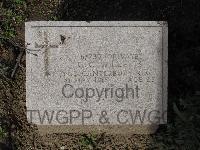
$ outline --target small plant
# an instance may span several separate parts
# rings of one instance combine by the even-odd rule
[[[25,0],[13,0],[14,3],[18,5],[23,5],[25,2]]]
[[[15,11],[15,10],[8,8],[3,8],[1,4],[0,9],[0,22],[1,20],[0,25],[0,44],[4,42],[2,41],[6,40],[4,39],[8,40],[15,37],[16,33],[16,27],[20,25],[23,22],[24,18],[25,17],[20,14],[16,12]]]
[[[81,139],[80,142],[81,149],[88,150],[90,150],[95,149],[97,144],[96,143],[96,136],[91,134],[88,135],[84,134]]]
[[[9,39],[14,37],[15,35],[15,30],[13,26],[13,17],[14,19],[13,14],[14,13],[10,10],[5,10],[5,8],[2,14],[3,17],[0,28],[1,28],[1,32],[2,31],[0,36],[2,37],[1,40],[2,43],[3,39]]]
[[[6,136],[6,132],[0,125],[0,140],[5,138]]]
[[[52,16],[51,19],[53,21],[58,21],[58,17],[56,16]]]

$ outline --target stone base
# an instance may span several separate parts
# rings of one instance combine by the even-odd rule
[[[127,125],[120,126],[118,125],[112,125],[100,126],[96,125],[92,126],[88,125],[84,126],[77,125],[69,126],[64,126],[58,125],[60,126],[42,125],[38,125],[38,129],[40,134],[42,135],[46,134],[59,133],[81,133],[79,134],[88,133],[97,134],[101,133],[114,134],[126,134],[124,135],[131,134],[152,134],[156,132],[159,126],[160,125],[133,125],[135,126]]]

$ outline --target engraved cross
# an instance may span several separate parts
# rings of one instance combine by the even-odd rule
[[[59,45],[55,45],[51,44],[50,43],[48,39],[48,35],[47,32],[44,32],[44,44],[40,44],[40,45],[36,43],[35,44],[35,48],[44,48],[44,66],[45,76],[49,76],[50,75],[49,68],[49,52],[50,48],[58,48]]]

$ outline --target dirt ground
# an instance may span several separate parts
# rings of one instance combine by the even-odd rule
[[[20,60],[20,65],[18,66],[13,78],[10,77],[16,64],[20,53],[24,50],[24,22],[31,20],[93,20],[130,20],[130,17],[134,18],[131,14],[121,11],[120,4],[123,8],[124,4],[122,0],[115,4],[117,5],[112,5],[112,2],[107,2],[109,5],[105,5],[105,1],[99,2],[101,1],[92,2],[87,1],[88,5],[86,5],[82,2],[76,0],[74,1],[62,2],[58,0],[47,0],[43,1],[35,0],[27,0],[14,9],[19,12],[19,10],[24,14],[24,18],[21,23],[15,26],[16,34],[13,38],[4,41],[0,46],[0,124],[3,131],[0,130],[0,134],[4,138],[0,138],[0,149],[9,149],[30,150],[45,149],[53,150],[76,149],[123,149],[193,149],[198,149],[200,141],[199,130],[196,126],[199,126],[199,118],[197,117],[193,125],[192,121],[188,122],[183,119],[182,113],[174,106],[175,111],[169,113],[169,117],[173,118],[168,125],[161,126],[156,134],[152,135],[110,135],[105,133],[99,134],[77,134],[73,133],[63,134],[54,134],[40,135],[36,126],[28,123],[26,119],[26,110],[25,97],[26,93],[25,88],[25,73],[26,69],[25,62],[25,54]],[[148,15],[145,7],[148,7],[138,2],[136,6],[143,6],[134,8],[138,10],[134,15],[136,19],[140,17],[142,13]],[[105,11],[98,9],[99,5],[106,6]],[[111,7],[117,7],[119,11],[111,12]],[[196,102],[200,98],[197,96],[190,101]],[[192,113],[199,113],[199,106]],[[192,43],[195,49],[199,46],[197,41],[197,44]],[[178,91],[182,85],[178,88],[171,88],[175,91]],[[180,3],[173,5],[170,3],[175,9]],[[184,29],[190,34],[189,30],[186,26]],[[112,17],[113,13],[118,14],[116,17]],[[155,15],[151,18],[156,18],[156,14],[151,12]],[[151,7],[152,3],[148,3],[149,7]],[[4,6],[4,8],[10,8],[10,6]],[[149,18],[143,16],[143,20]],[[84,13],[85,9],[90,10]],[[189,27],[193,28],[194,23]],[[176,36],[170,33],[171,37]],[[80,10],[78,6],[83,6]],[[179,99],[180,103],[184,101]],[[125,5],[129,5],[128,1]],[[158,5],[154,5],[156,9]],[[160,9],[156,10],[160,13]],[[162,19],[166,19],[164,15]],[[173,107],[170,103],[169,107]],[[7,2],[3,0],[4,4]],[[182,54],[189,54],[187,52]],[[173,44],[169,46],[173,47]],[[172,73],[174,70],[170,70]],[[187,47],[186,45],[183,49]]]

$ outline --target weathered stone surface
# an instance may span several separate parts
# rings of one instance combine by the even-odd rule
[[[135,134],[142,126],[148,129],[151,125],[166,124],[167,98],[167,27],[165,22],[103,22],[75,22],[26,22],[26,43],[27,47],[26,64],[27,71],[26,74],[26,88],[27,116],[28,120],[40,126],[44,129],[46,127],[47,132],[53,129],[64,132],[62,124],[67,132],[83,131],[91,131],[92,129],[109,132],[110,131],[121,131],[126,129],[126,132],[133,131]],[[132,129],[136,127],[136,130]]]

